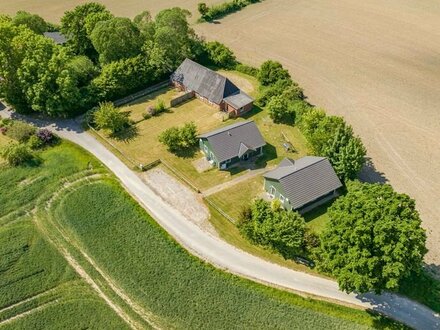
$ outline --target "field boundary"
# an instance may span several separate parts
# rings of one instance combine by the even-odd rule
[[[235,225],[236,223],[237,225],[237,220],[232,217],[229,215],[218,206],[209,198],[205,196],[205,197],[202,198],[212,207],[224,217],[229,221]]]

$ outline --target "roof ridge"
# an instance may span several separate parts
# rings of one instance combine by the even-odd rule
[[[211,137],[225,132],[229,129],[236,129],[234,128],[240,127],[246,124],[254,123],[253,119],[248,121],[245,121],[237,123],[232,124],[218,129],[217,128],[218,132],[214,133],[211,135],[208,136]],[[233,125],[237,125],[235,127],[229,128],[229,127]],[[199,135],[202,136],[210,133],[208,132],[204,134]]]
[[[322,161],[327,159],[326,157],[314,156],[306,156],[302,158],[309,157],[311,157],[322,158],[314,163],[308,164],[308,165],[301,168],[294,172],[286,174],[280,177],[278,180],[280,180],[294,173],[297,173],[304,169],[308,168],[313,165],[320,163]],[[294,163],[293,165],[287,166],[286,167],[296,166],[295,165]]]

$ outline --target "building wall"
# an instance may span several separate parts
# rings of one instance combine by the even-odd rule
[[[280,199],[280,195],[284,195],[285,199],[284,203],[282,203],[283,208],[287,210],[292,210],[292,205],[291,207],[290,201],[288,201],[283,189],[279,181],[271,179],[265,178],[264,183],[264,188],[267,193],[270,194],[271,187],[274,187],[275,189],[274,199]]]
[[[207,159],[211,158],[213,160],[214,164],[214,165],[218,167],[218,163],[217,158],[216,158],[211,146],[207,139],[200,139],[199,141],[199,145],[200,149]]]
[[[232,117],[232,118],[240,116],[252,110],[253,106],[253,102],[247,105],[240,109],[237,109],[230,105],[223,102],[224,104],[224,110],[229,113],[230,117]]]

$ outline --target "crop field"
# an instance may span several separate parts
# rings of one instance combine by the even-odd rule
[[[198,1],[194,0],[181,0],[177,2],[174,0],[146,0],[142,1],[134,0],[117,1],[113,0],[100,0],[99,2],[103,4],[112,12],[118,16],[129,17],[133,17],[143,11],[148,10],[154,15],[161,10],[177,6],[188,9],[192,12],[194,23],[198,17],[197,8]],[[13,14],[19,10],[24,10],[36,13],[40,15],[47,20],[57,23],[63,15],[65,11],[73,9],[75,6],[83,4],[88,1],[82,0],[61,1],[55,0],[44,0],[40,1],[26,0],[18,0],[14,1],[2,0],[0,3],[0,12],[8,14]],[[205,1],[208,5],[224,2],[221,0],[209,0]]]
[[[62,143],[39,154],[41,162],[38,166],[34,163],[16,168],[5,167],[0,174],[0,194],[1,198],[0,231],[0,327],[7,329],[27,329],[96,328],[127,329],[134,325],[139,328],[148,328],[153,324],[166,328],[231,328],[238,324],[245,328],[260,326],[283,328],[315,328],[324,324],[331,329],[363,329],[375,325],[399,327],[386,319],[361,311],[304,298],[247,281],[214,269],[189,254],[167,235],[137,204],[92,156],[70,143]]]
[[[243,62],[256,65],[269,58],[279,61],[289,69],[294,79],[304,88],[310,102],[334,114],[343,115],[362,138],[373,161],[363,174],[364,179],[381,182],[388,180],[399,191],[407,193],[416,200],[428,235],[428,254],[425,261],[438,269],[440,262],[440,228],[438,220],[440,205],[438,201],[440,186],[440,150],[437,146],[440,139],[440,113],[437,108],[440,103],[440,34],[440,6],[436,0],[419,1],[415,0],[366,1],[346,0],[332,2],[321,0],[302,1],[280,0],[266,0],[220,20],[217,24],[199,24],[195,26],[196,31],[208,39],[216,39],[230,47]]]
[[[288,294],[283,298],[284,294],[215,270],[190,256],[163,232],[163,230],[112,180],[102,180],[91,184],[82,186],[69,193],[53,206],[52,214],[49,221],[56,221],[95,262],[106,273],[129,295],[135,299],[145,311],[155,316],[155,320],[164,327],[181,328],[231,328],[239,324],[241,328],[255,328],[255,326],[268,326],[276,328],[316,328],[325,324],[326,328],[343,329],[355,329],[365,325],[372,325],[372,319],[367,313],[360,311],[352,311],[354,315],[344,315],[343,308],[338,311],[333,310],[334,306],[321,302],[318,310],[308,309],[311,301]]]
[[[115,328],[123,329],[127,328],[126,324],[86,285],[58,252],[43,236],[36,226],[31,212],[41,200],[53,193],[69,176],[76,175],[86,168],[88,161],[94,162],[99,170],[99,165],[85,153],[69,144],[65,143],[41,153],[42,163],[38,168],[33,164],[18,168],[4,167],[0,173],[0,328],[5,329],[50,329],[73,328],[98,328],[105,323]]]

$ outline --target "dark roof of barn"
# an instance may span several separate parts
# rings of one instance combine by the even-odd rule
[[[201,138],[206,138],[210,144],[213,152],[219,163],[235,157],[240,157],[250,150],[255,150],[260,147],[262,147],[266,144],[256,124],[252,121],[246,121],[227,126],[198,136]]]
[[[67,42],[67,38],[60,32],[44,32],[44,36],[51,39],[57,44],[61,45]]]
[[[281,162],[277,168],[265,174],[265,178],[276,180],[280,182],[286,196],[289,200],[293,208],[297,209],[341,187],[342,185],[333,168],[328,159],[323,157],[307,156],[297,160],[286,158]]]
[[[239,109],[253,102],[253,100],[250,96],[245,93],[241,91],[238,93],[227,97],[223,100],[228,104],[229,104],[235,109]]]
[[[180,83],[190,90],[194,91],[198,94],[204,97],[215,104],[220,104],[223,99],[234,94],[240,93],[240,89],[227,78],[210,69],[203,66],[189,59],[185,59],[172,75],[171,79]]]

